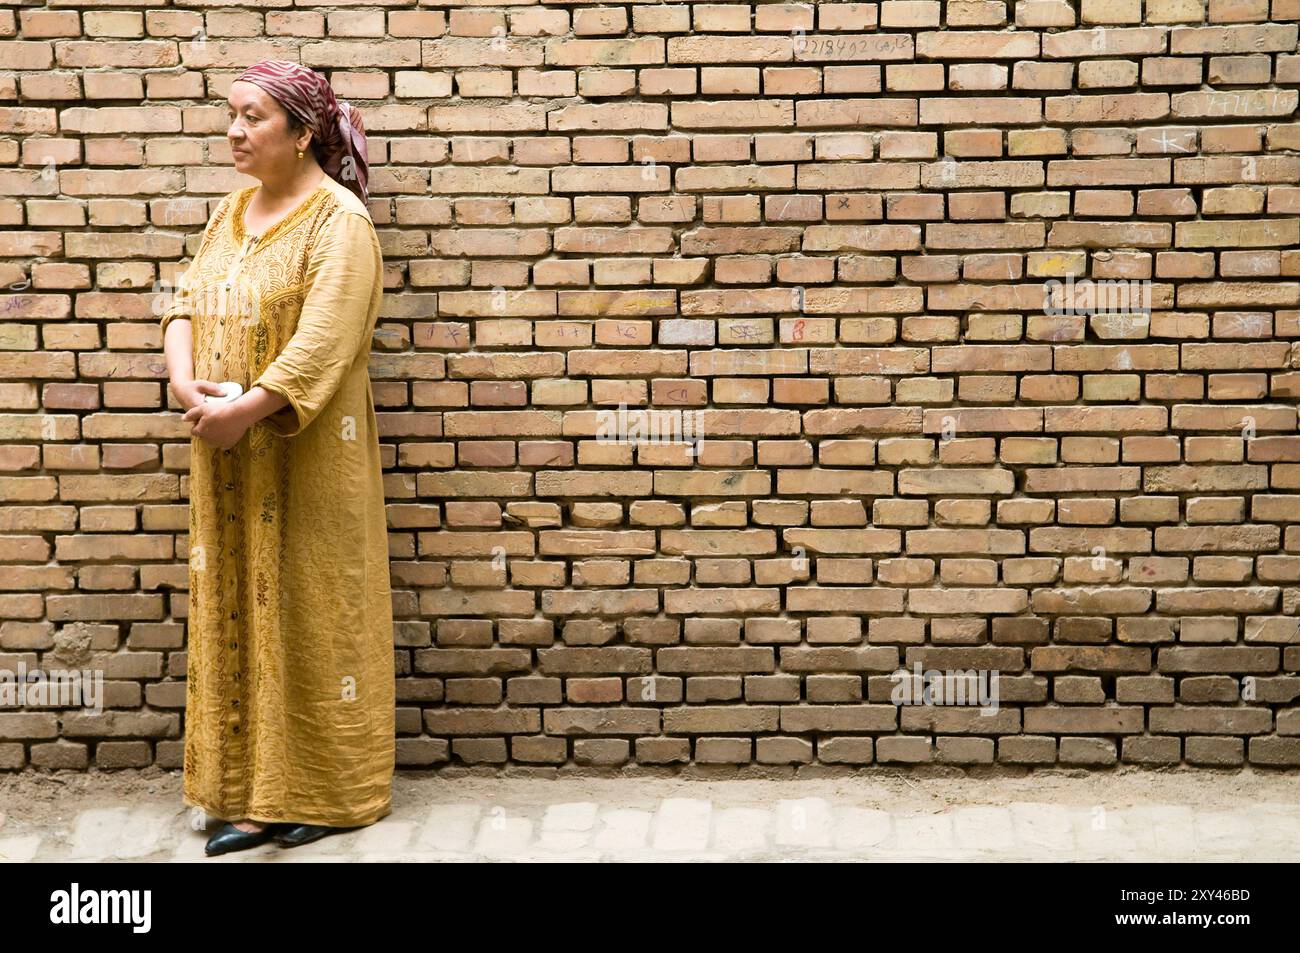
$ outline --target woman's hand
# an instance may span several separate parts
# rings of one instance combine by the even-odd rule
[[[200,379],[179,383],[171,383],[171,390],[183,408],[187,411],[196,406],[204,404],[204,395],[223,396],[224,392],[218,384],[207,380]]]
[[[182,419],[193,423],[192,434],[222,449],[230,449],[244,436],[252,422],[245,413],[245,409],[241,404],[242,397],[232,401],[200,402],[186,411]],[[217,394],[222,393],[218,387]]]

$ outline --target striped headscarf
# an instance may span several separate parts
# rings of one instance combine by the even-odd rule
[[[337,99],[327,79],[319,73],[305,66],[284,60],[265,60],[245,69],[235,80],[257,84],[288,109],[306,122],[313,132],[313,146],[324,172],[358,195],[364,204],[368,196],[368,155],[361,113],[348,102]]]

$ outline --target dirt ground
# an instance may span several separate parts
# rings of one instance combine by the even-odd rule
[[[1189,805],[1201,810],[1230,809],[1246,803],[1300,803],[1300,772],[1186,769],[1154,770],[1124,767],[1103,772],[1080,769],[1048,769],[1012,774],[997,769],[966,772],[950,767],[922,766],[905,769],[875,767],[825,776],[799,776],[798,793],[881,810],[940,811],[966,804],[1001,806],[1023,800],[1067,806],[1100,805],[1119,809],[1151,803]],[[667,797],[696,797],[734,806],[769,804],[773,797],[790,798],[794,773],[780,770],[742,772],[689,769],[679,774],[639,771],[573,774],[515,769],[505,772],[447,767],[439,771],[397,771],[394,780],[394,804],[460,802],[543,804],[565,799],[615,800],[626,807],[650,807]],[[84,773],[33,771],[0,775],[0,836],[60,828],[85,809],[171,803],[182,812],[180,770],[147,769]],[[627,786],[628,779],[638,779],[634,789]]]

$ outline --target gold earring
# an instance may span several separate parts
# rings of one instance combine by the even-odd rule
[[[297,156],[299,160],[303,159],[304,158],[304,154],[302,151],[298,151]]]

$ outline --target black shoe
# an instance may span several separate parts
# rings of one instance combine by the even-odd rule
[[[357,827],[343,827],[307,824],[287,825],[280,831],[274,835],[275,843],[282,847],[291,847],[309,843],[330,835],[358,829]]]
[[[205,855],[212,856],[254,847],[270,840],[277,832],[279,825],[267,823],[261,831],[251,832],[240,830],[232,823],[226,822],[205,844]]]

